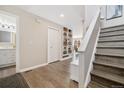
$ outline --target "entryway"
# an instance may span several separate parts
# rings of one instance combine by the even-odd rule
[[[15,74],[17,72],[19,72],[19,63],[18,65],[19,61],[19,42],[18,42],[19,40],[17,27],[19,20],[17,16],[4,11],[0,11],[0,71],[1,77],[5,77]]]

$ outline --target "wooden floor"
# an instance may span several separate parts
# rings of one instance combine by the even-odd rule
[[[46,66],[35,69],[34,70],[22,73],[23,76],[28,84],[31,88],[76,88],[78,87],[78,83],[74,81],[73,82],[70,78],[70,60],[65,60],[67,61],[60,62],[56,62],[49,64]],[[0,68],[0,78],[2,78],[12,75],[16,73],[16,69],[15,66],[10,66],[12,67]]]
[[[71,80],[70,79],[70,63],[68,59],[67,61],[59,62],[57,62],[49,64],[46,66],[35,69],[31,71],[22,73],[22,74],[30,87],[35,88],[77,88],[78,86],[77,82],[75,82]]]
[[[16,66],[12,66],[8,67],[0,68],[0,78],[2,78],[12,75],[16,73]]]

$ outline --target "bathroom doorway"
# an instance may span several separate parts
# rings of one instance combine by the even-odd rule
[[[8,76],[16,73],[19,72],[19,33],[18,29],[19,21],[19,17],[10,13],[4,11],[0,11],[0,74],[2,73],[1,77],[6,77]]]

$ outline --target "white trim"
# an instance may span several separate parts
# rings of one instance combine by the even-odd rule
[[[90,74],[93,68],[93,61],[95,60],[95,56],[96,48],[98,43],[97,43],[99,38],[100,32],[100,27],[97,35],[97,37],[94,48],[92,55],[92,56],[88,70],[85,82],[84,87],[87,87],[88,84],[91,80],[91,75]]]
[[[82,53],[80,53],[79,58],[79,75],[78,73],[79,79],[79,86],[77,87],[82,88],[84,88],[84,84],[85,80],[84,82],[84,77],[85,77],[83,72],[85,71],[85,68],[81,66],[85,66],[84,61],[85,63],[84,54]]]
[[[42,64],[34,66],[27,68],[21,69],[20,72],[23,72],[35,69],[41,67],[48,65],[48,63],[43,63],[45,64]]]
[[[68,56],[70,57],[61,58],[60,61],[62,61],[72,58],[72,56]]]
[[[16,72],[17,74],[20,70],[20,62],[21,64],[20,55],[20,38],[19,25],[19,17],[16,17]]]

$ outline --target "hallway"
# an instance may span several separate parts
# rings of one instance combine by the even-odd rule
[[[60,62],[56,62],[49,64],[46,66],[35,69],[31,71],[22,73],[22,74],[30,87],[35,88],[77,88],[78,86],[79,85],[75,82],[71,80],[70,79],[70,60],[65,60],[67,61]]]

